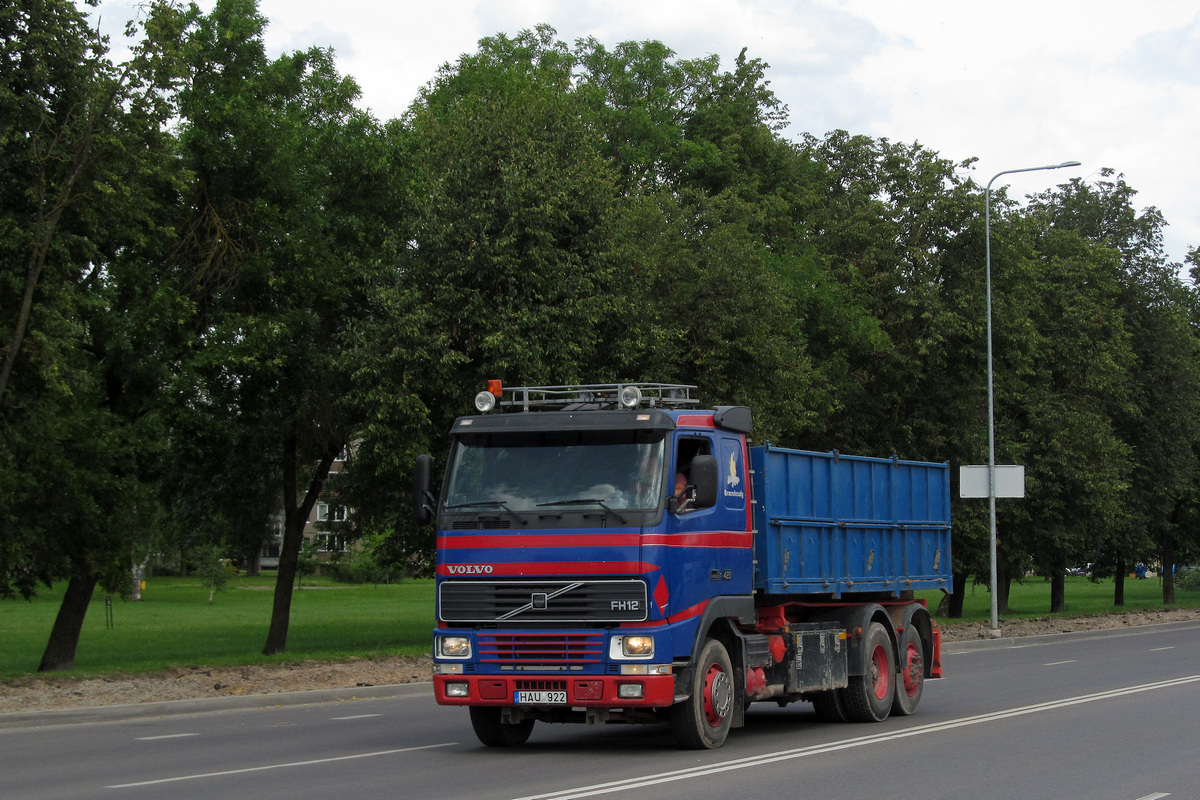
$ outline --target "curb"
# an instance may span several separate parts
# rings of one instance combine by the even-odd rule
[[[235,710],[291,706],[370,699],[391,698],[432,694],[432,682],[404,684],[219,697],[104,706],[0,713],[0,731],[62,725],[122,721],[143,718],[206,713]]]
[[[1194,628],[1200,628],[1200,620],[1186,620],[1177,622],[1163,623],[1124,627],[1076,631],[1021,637],[1004,637],[996,639],[985,639],[943,643],[941,650],[943,654],[960,654],[1000,648],[1020,648],[1057,643],[1066,640],[1081,640],[1139,635]]]

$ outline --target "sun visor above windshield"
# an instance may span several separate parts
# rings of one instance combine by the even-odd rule
[[[613,430],[674,430],[677,425],[669,415],[659,410],[643,409],[632,411],[619,411],[545,412],[461,417],[456,420],[451,434],[535,431],[541,432],[562,431]]]

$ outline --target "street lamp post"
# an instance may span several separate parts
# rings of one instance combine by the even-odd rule
[[[989,539],[991,612],[990,621],[990,637],[999,638],[997,587],[997,532],[996,509],[995,450],[992,307],[990,236],[990,195],[992,183],[1002,175],[1079,166],[1080,161],[1067,161],[1057,164],[1001,171],[992,177],[985,188],[985,237],[987,316],[987,392],[988,414],[988,470],[990,533]]]

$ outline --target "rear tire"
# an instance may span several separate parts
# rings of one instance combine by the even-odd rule
[[[849,721],[841,696],[840,690],[830,690],[814,694],[811,699],[818,718],[824,722],[835,723],[844,723]]]
[[[924,653],[922,640],[916,627],[910,622],[905,628],[900,638],[898,676],[891,713],[900,716],[912,715],[917,709],[923,692],[924,680]]]
[[[673,735],[680,746],[690,749],[715,749],[723,744],[731,727],[735,701],[740,703],[734,683],[731,660],[724,645],[715,639],[706,639],[691,678],[690,694],[687,700],[671,707],[670,718]]]
[[[478,706],[470,706],[469,711],[473,729],[480,742],[491,747],[508,747],[521,745],[527,741],[533,728],[535,720],[527,719],[519,723],[507,723],[502,721],[502,709],[498,707]]]
[[[865,674],[850,677],[847,688],[841,690],[842,700],[849,719],[856,722],[879,722],[887,718],[891,711],[894,699],[897,673],[892,642],[887,630],[881,622],[871,622],[864,641]]]

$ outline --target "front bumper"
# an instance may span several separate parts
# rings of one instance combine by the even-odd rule
[[[515,706],[517,691],[562,691],[567,694],[566,707],[622,708],[664,708],[673,705],[675,694],[675,675],[661,675],[582,676],[566,678],[560,675],[535,675],[525,674],[519,677],[496,675],[434,675],[433,680],[436,701],[443,705],[478,706]],[[641,697],[637,698],[622,695],[622,686],[639,686]],[[450,696],[446,687],[453,684],[458,689],[460,696]],[[466,688],[465,697],[460,695],[464,684]]]

